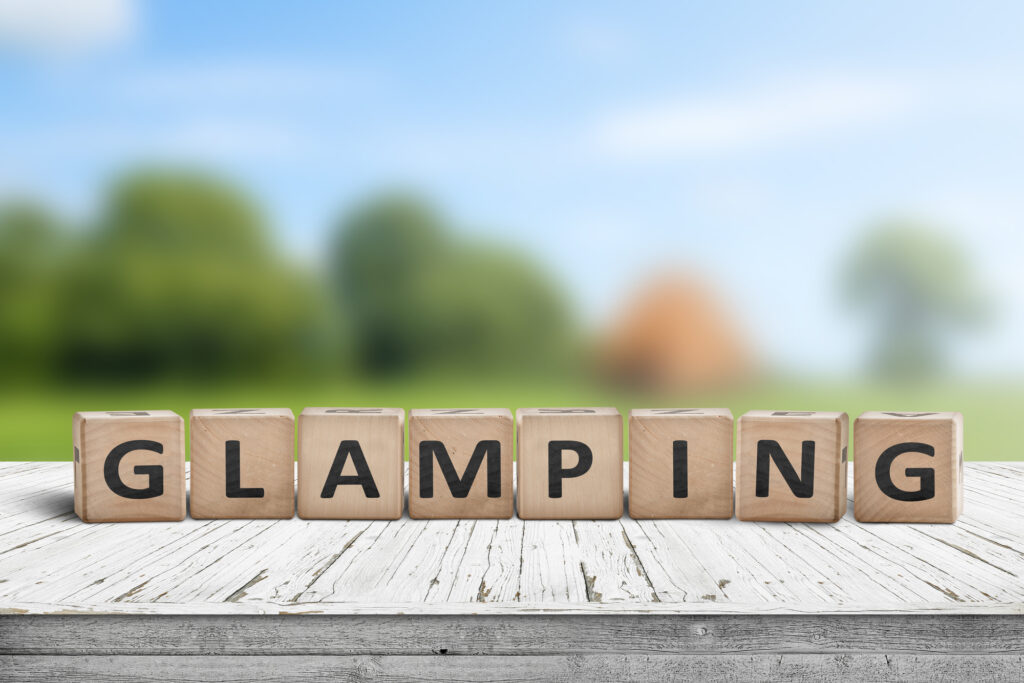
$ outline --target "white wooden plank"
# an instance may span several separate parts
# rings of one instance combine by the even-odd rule
[[[525,522],[522,552],[523,561],[520,583],[520,600],[527,602],[588,602],[587,589],[581,564],[582,560],[571,521],[543,521],[531,520]]]

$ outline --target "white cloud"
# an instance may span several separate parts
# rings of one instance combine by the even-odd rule
[[[808,80],[770,83],[745,91],[646,104],[622,109],[600,118],[592,130],[593,142],[601,153],[623,160],[657,160],[687,158],[745,151],[795,142],[830,133],[837,133],[903,118],[923,102],[923,92],[917,84],[887,79],[833,77]]]
[[[42,55],[63,55],[79,53],[122,43],[135,34],[138,22],[137,6],[130,0],[0,0],[0,46]]]

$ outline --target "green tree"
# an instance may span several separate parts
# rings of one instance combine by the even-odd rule
[[[880,224],[869,232],[851,255],[843,275],[843,292],[847,301],[872,320],[875,338],[871,364],[874,370],[884,377],[919,378],[934,374],[943,368],[945,360],[945,345],[951,334],[976,324],[983,319],[986,305],[967,258],[959,246],[933,229],[909,222],[893,221]]]
[[[6,378],[36,378],[48,372],[55,349],[57,313],[54,303],[59,284],[58,277],[66,259],[68,237],[53,214],[40,205],[28,202],[13,202],[0,208],[0,365]]]
[[[310,364],[310,344],[323,324],[323,299],[316,296],[311,281],[281,258],[251,200],[229,184],[203,175],[177,171],[147,171],[128,176],[114,186],[95,229],[67,275],[64,310],[67,322],[65,360],[76,373],[109,375],[174,373],[205,377],[234,373],[263,375]]]
[[[523,255],[492,245],[467,243],[449,230],[442,218],[429,205],[411,195],[389,194],[366,203],[341,222],[332,270],[338,300],[353,331],[356,354],[362,367],[372,372],[437,370],[473,372],[484,370],[494,373],[531,369],[542,373],[569,364],[574,337],[567,306],[550,280]]]

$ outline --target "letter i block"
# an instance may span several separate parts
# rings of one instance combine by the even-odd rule
[[[856,520],[864,522],[954,523],[960,515],[963,503],[963,416],[956,412],[865,412],[855,421],[854,430],[855,455],[854,462],[854,509]]]
[[[298,476],[298,515],[304,519],[399,519],[403,512],[404,454],[404,410],[395,408],[305,408],[299,417]]]
[[[524,519],[617,519],[623,514],[623,472],[622,417],[616,408],[540,408],[517,410],[518,444],[518,515]]]
[[[733,516],[733,417],[729,409],[634,409],[629,413],[629,515],[637,519],[700,518],[709,519],[725,519]]]
[[[514,509],[512,479],[513,440],[512,415],[508,409],[418,409],[410,411],[409,426],[409,516],[416,519],[475,518],[511,518]]]
[[[150,411],[76,412],[73,421],[74,486],[74,511],[84,522],[171,521],[182,521],[186,513],[185,453],[184,423],[183,418],[170,410]]]
[[[289,409],[203,409],[190,411],[191,471],[191,517],[198,519],[257,518],[291,518],[294,513],[295,472],[294,467],[294,417]]]
[[[736,513],[740,520],[755,521],[837,522],[847,510],[847,466],[848,416],[845,412],[781,411],[750,411],[739,418],[736,464]]]

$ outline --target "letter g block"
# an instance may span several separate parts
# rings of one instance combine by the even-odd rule
[[[186,513],[185,455],[184,422],[181,416],[168,410],[76,412],[73,420],[74,510],[84,522],[150,521],[182,521]]]
[[[854,512],[857,520],[863,522],[954,523],[962,510],[963,492],[963,416],[955,412],[892,412],[874,411],[863,413],[854,423],[855,458],[854,463]]]

